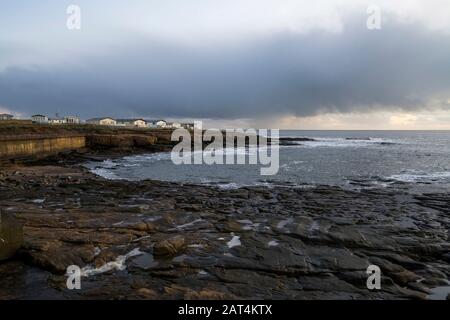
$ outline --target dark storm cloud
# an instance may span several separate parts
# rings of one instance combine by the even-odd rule
[[[428,31],[420,25],[385,23],[380,31],[368,31],[363,20],[345,26],[344,33],[311,32],[307,34],[281,34],[233,45],[197,46],[177,46],[150,39],[124,42],[113,51],[105,51],[101,58],[80,58],[76,66],[36,67],[32,69],[9,68],[0,74],[0,105],[22,113],[75,113],[85,117],[101,115],[126,116],[136,115],[148,116],[228,119],[259,116],[264,114],[306,116],[331,111],[347,112],[399,107],[409,111],[425,107],[433,100],[447,101],[450,97],[450,38],[448,34]]]

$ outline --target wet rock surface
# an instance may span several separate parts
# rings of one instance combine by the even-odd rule
[[[10,213],[4,213],[0,211],[0,261],[5,260],[9,258],[15,254],[18,249],[22,246],[23,238],[23,228],[20,222]]]
[[[24,243],[17,258],[0,264],[0,299],[8,298],[143,299],[388,299],[424,299],[436,289],[448,287],[450,248],[448,240],[450,194],[413,194],[387,189],[350,191],[328,186],[312,188],[278,187],[248,187],[235,190],[224,190],[210,187],[154,181],[129,182],[125,181],[109,181],[95,176],[79,167],[36,166],[11,168],[0,172],[0,206],[4,212],[15,214],[24,226]],[[82,289],[70,291],[66,287],[66,267],[77,264],[83,270]],[[372,264],[378,265],[382,270],[381,290],[368,291],[366,268]]]

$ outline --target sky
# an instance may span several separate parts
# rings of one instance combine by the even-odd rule
[[[450,0],[314,0],[132,0],[40,0],[17,0],[3,3],[0,12],[0,112],[7,112],[25,118],[37,113],[51,115],[78,115],[84,119],[101,116],[157,118],[187,120],[204,120],[206,126],[223,127],[261,127],[288,129],[450,129]],[[70,30],[67,26],[69,4],[80,7],[80,30]],[[366,22],[374,18],[374,7],[379,10],[380,28],[369,29]]]

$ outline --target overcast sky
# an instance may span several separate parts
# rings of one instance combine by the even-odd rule
[[[18,0],[2,5],[0,12],[0,112],[10,112],[23,117],[36,113],[52,114],[75,114],[85,118],[100,116],[182,119],[207,119],[208,124],[220,126],[263,126],[306,129],[450,129],[450,0],[405,0],[387,1],[343,0],[339,1],[261,0],[135,0],[131,1],[107,0],[38,1]],[[81,30],[68,30],[66,9],[71,3],[81,7]],[[366,10],[373,3],[381,9],[381,30],[368,30],[366,23],[369,16]]]

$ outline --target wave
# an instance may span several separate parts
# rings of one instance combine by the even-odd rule
[[[413,171],[415,172],[398,174],[387,177],[388,180],[392,180],[400,182],[411,183],[429,183],[450,180],[450,171],[444,171],[440,172],[428,173],[419,172]]]
[[[147,154],[139,155],[127,156],[121,159],[114,161],[117,162],[121,162],[119,163],[128,162],[134,163],[145,162],[154,162],[164,160],[170,160],[171,156],[170,152],[157,152],[159,153]]]
[[[450,183],[450,171],[443,171],[427,173],[414,170],[409,170],[409,171],[384,177],[370,177],[366,179],[347,179],[347,184],[358,189],[367,189],[376,188],[383,187],[381,188],[393,187],[399,184],[446,184]]]
[[[317,186],[316,184],[305,184],[307,183],[298,184],[283,182],[260,181],[252,183],[247,183],[225,182],[220,182],[204,179],[201,180],[200,185],[215,187],[225,190],[233,190],[246,187],[256,187],[279,188],[287,188],[306,189],[313,188]]]
[[[113,172],[107,168],[97,167],[95,168],[90,168],[91,172],[99,176],[109,180],[124,180],[124,179],[118,176]]]
[[[312,148],[321,147],[336,147],[340,148],[347,147],[361,147],[380,146],[384,146],[400,144],[400,142],[396,140],[379,138],[321,138],[315,137],[311,139],[314,141],[304,141],[292,142],[292,146],[293,145]]]
[[[115,260],[109,262],[99,267],[96,267],[92,265],[89,265],[81,269],[81,277],[88,277],[93,276],[104,273],[114,270],[118,271],[122,271],[126,269],[126,261],[130,258],[144,254],[144,252],[139,251],[139,248],[135,248],[135,249],[127,253],[128,254],[118,256]]]
[[[108,159],[102,162],[101,167],[106,168],[114,168],[118,166],[119,166],[119,164],[112,160]]]

